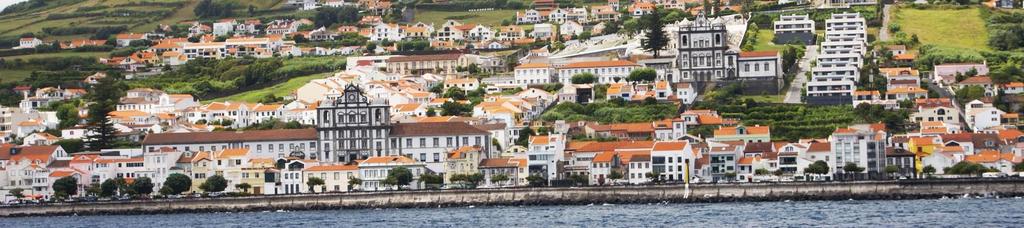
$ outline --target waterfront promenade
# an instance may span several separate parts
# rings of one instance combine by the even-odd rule
[[[343,209],[356,208],[433,208],[440,207],[500,205],[527,205],[656,203],[717,202],[749,201],[798,200],[896,199],[940,198],[944,196],[979,195],[1024,196],[1024,179],[976,179],[954,180],[933,180],[846,182],[813,182],[754,184],[692,185],[688,195],[683,185],[585,187],[577,188],[530,188],[372,192],[340,193],[193,199],[174,199],[41,205],[31,205],[0,208],[0,216],[90,215],[103,214],[143,214],[205,212],[287,210]]]

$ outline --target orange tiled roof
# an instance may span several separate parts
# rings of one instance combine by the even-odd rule
[[[632,66],[640,66],[634,62],[623,60],[611,60],[609,61],[596,61],[578,62],[570,63],[561,68],[585,68],[606,67]]]
[[[317,166],[307,167],[304,171],[347,171],[358,170],[358,166],[354,165],[321,165]]]

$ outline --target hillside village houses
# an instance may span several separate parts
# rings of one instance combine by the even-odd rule
[[[331,40],[345,33],[355,33],[372,41],[429,40],[433,51],[399,51],[397,46],[379,45],[376,50],[343,49],[350,53],[367,53],[346,57],[347,68],[297,87],[279,103],[232,101],[201,102],[193,96],[145,88],[129,89],[110,115],[119,138],[140,142],[139,148],[69,153],[57,142],[66,139],[81,139],[92,133],[82,125],[59,130],[56,113],[38,110],[55,102],[83,97],[87,90],[61,87],[15,88],[24,97],[17,107],[0,107],[0,194],[18,188],[34,199],[52,198],[52,182],[63,177],[76,177],[80,190],[116,177],[128,179],[151,178],[157,190],[164,185],[168,174],[179,173],[194,179],[190,192],[203,192],[197,186],[216,174],[228,180],[228,191],[241,191],[235,184],[250,184],[249,193],[266,195],[320,192],[379,191],[398,189],[384,181],[398,166],[409,169],[415,181],[401,188],[420,189],[432,187],[418,180],[425,174],[441,175],[449,186],[460,185],[451,179],[456,174],[483,174],[482,187],[528,186],[532,175],[551,185],[565,185],[570,177],[587,177],[587,185],[711,182],[745,182],[885,178],[887,165],[899,167],[892,177],[922,177],[924,167],[934,167],[937,174],[964,160],[1008,173],[1024,159],[1024,133],[1016,129],[1017,114],[1000,108],[991,100],[998,94],[1024,93],[1021,83],[993,84],[984,63],[941,64],[927,76],[910,67],[880,68],[887,90],[857,90],[860,70],[867,53],[866,20],[856,13],[836,13],[827,18],[822,40],[795,35],[789,39],[815,39],[822,47],[807,87],[807,104],[879,104],[892,110],[911,102],[910,132],[899,134],[879,122],[834,128],[826,137],[786,141],[772,136],[774,126],[755,125],[714,110],[690,109],[708,85],[740,83],[748,90],[778,92],[782,87],[782,58],[777,51],[741,51],[739,45],[746,35],[747,21],[739,14],[709,18],[701,13],[694,19],[666,25],[671,43],[657,58],[638,47],[641,38],[612,34],[565,42],[563,50],[547,46],[516,49],[543,39],[570,38],[622,16],[642,16],[659,6],[685,7],[680,1],[645,1],[621,6],[618,0],[590,7],[562,8],[550,0],[516,13],[515,24],[533,24],[531,32],[516,25],[498,26],[450,21],[440,25],[385,23],[380,15],[391,12],[389,1],[297,1],[287,2],[303,10],[327,6],[356,4],[377,15],[363,18],[363,25],[340,28],[312,28],[310,20],[225,20],[188,23],[192,38],[165,38],[152,34],[115,34],[119,47],[140,40],[150,40],[155,44],[130,56],[105,58],[101,62],[132,71],[163,64],[174,66],[201,58],[270,57],[341,54],[343,48],[301,47],[293,39],[298,34],[310,40]],[[629,103],[652,102],[681,105],[678,115],[663,119],[632,123],[604,123],[589,121],[540,121],[542,114],[558,103],[587,103],[620,98]],[[920,77],[930,77],[950,92],[965,86],[983,86],[988,97],[967,101],[929,97]],[[807,16],[789,15],[776,22],[776,34],[806,33]],[[300,129],[239,130],[269,121],[297,122]],[[646,67],[656,69],[656,80],[627,83],[630,72]],[[467,92],[486,91],[471,102],[443,96],[450,87]],[[826,174],[808,173],[806,169],[819,160],[829,165]],[[572,84],[573,75],[593,73],[594,83]],[[444,106],[463,105],[460,116],[443,115]],[[67,47],[95,45],[87,40],[65,42]],[[843,169],[851,163],[865,170],[851,174]],[[483,52],[488,49],[515,52],[496,56]],[[466,73],[472,66],[493,77]],[[561,89],[545,91],[544,85],[562,83]],[[313,177],[323,180],[323,186],[307,186]],[[956,76],[977,71],[976,75],[957,82]],[[105,76],[97,74],[83,80],[86,85]],[[711,134],[691,135],[693,129],[708,129]],[[36,39],[22,44],[26,47],[46,43]],[[537,134],[519,134],[528,128]],[[215,35],[230,35],[218,42]],[[600,96],[596,88],[607,88]]]

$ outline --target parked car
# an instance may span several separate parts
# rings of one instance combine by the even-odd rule
[[[984,178],[1004,178],[1008,176],[1007,174],[1000,172],[985,172],[987,173],[983,173],[982,176]]]

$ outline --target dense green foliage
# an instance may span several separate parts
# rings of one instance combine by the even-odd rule
[[[237,8],[241,8],[237,2],[230,0],[219,0],[215,1],[211,0],[201,0],[198,4],[193,11],[197,17],[204,18],[218,18],[229,17],[233,16],[233,10]]]
[[[142,195],[148,195],[152,193],[153,191],[154,185],[152,181],[149,177],[139,177],[134,180],[130,186],[134,193]]]
[[[806,173],[815,174],[819,174],[819,175],[828,173],[830,168],[828,164],[822,160],[818,160],[813,163],[806,168],[805,168],[804,172]]]
[[[223,176],[219,175],[215,175],[206,179],[204,183],[199,186],[200,189],[206,192],[220,192],[225,190],[227,186],[227,180]]]
[[[359,9],[354,7],[319,7],[313,20],[316,26],[329,27],[338,24],[350,25],[360,21],[359,13]]]
[[[540,117],[542,120],[552,122],[556,120],[575,121],[595,121],[603,123],[621,123],[646,122],[671,118],[677,115],[678,107],[672,104],[642,104],[628,103],[620,99],[617,100],[593,102],[583,105],[576,103],[567,102],[556,105],[551,108]]]
[[[384,181],[387,185],[394,186],[399,190],[401,190],[403,186],[409,185],[413,179],[413,175],[411,171],[405,167],[401,166],[392,169],[389,171],[387,176]]]
[[[988,18],[987,27],[989,30],[989,36],[988,45],[997,50],[1009,51],[1021,49],[1024,45],[1024,13],[1018,12],[1013,13],[1000,13],[992,15]]]
[[[121,97],[124,95],[125,87],[119,74],[113,74],[100,80],[98,84],[94,85],[88,95],[88,98],[91,102],[88,108],[88,117],[86,127],[90,133],[85,139],[86,147],[90,150],[97,151],[114,147],[116,130],[109,118],[109,113],[115,111]]]
[[[648,52],[652,52],[654,57],[658,59],[660,51],[668,45],[669,40],[667,34],[664,29],[665,22],[662,19],[662,13],[658,10],[654,10],[652,13],[642,16],[640,24],[641,28],[644,32],[645,37],[641,41],[641,47]]]
[[[571,83],[574,84],[588,84],[593,83],[596,81],[596,77],[592,74],[588,72],[584,72],[572,76],[571,79]]]
[[[999,171],[997,170],[991,169],[983,165],[966,161],[962,161],[950,167],[947,167],[945,171],[946,174],[969,175],[979,175],[983,173],[988,172]]]
[[[190,189],[192,185],[192,181],[190,177],[184,174],[175,173],[167,176],[167,177],[164,183],[164,187],[169,187],[170,191],[169,194],[179,194],[186,191]]]
[[[61,198],[67,198],[76,195],[78,189],[77,185],[78,185],[77,179],[68,175],[67,177],[63,177],[53,182],[52,188],[56,197]]]
[[[232,58],[220,60],[208,59],[199,59],[190,61],[173,71],[140,80],[129,82],[132,88],[146,87],[160,89],[170,93],[183,93],[192,94],[203,99],[269,86],[293,77],[333,71],[344,68],[345,60],[341,58],[313,57],[309,58],[276,58],[268,59]]]

